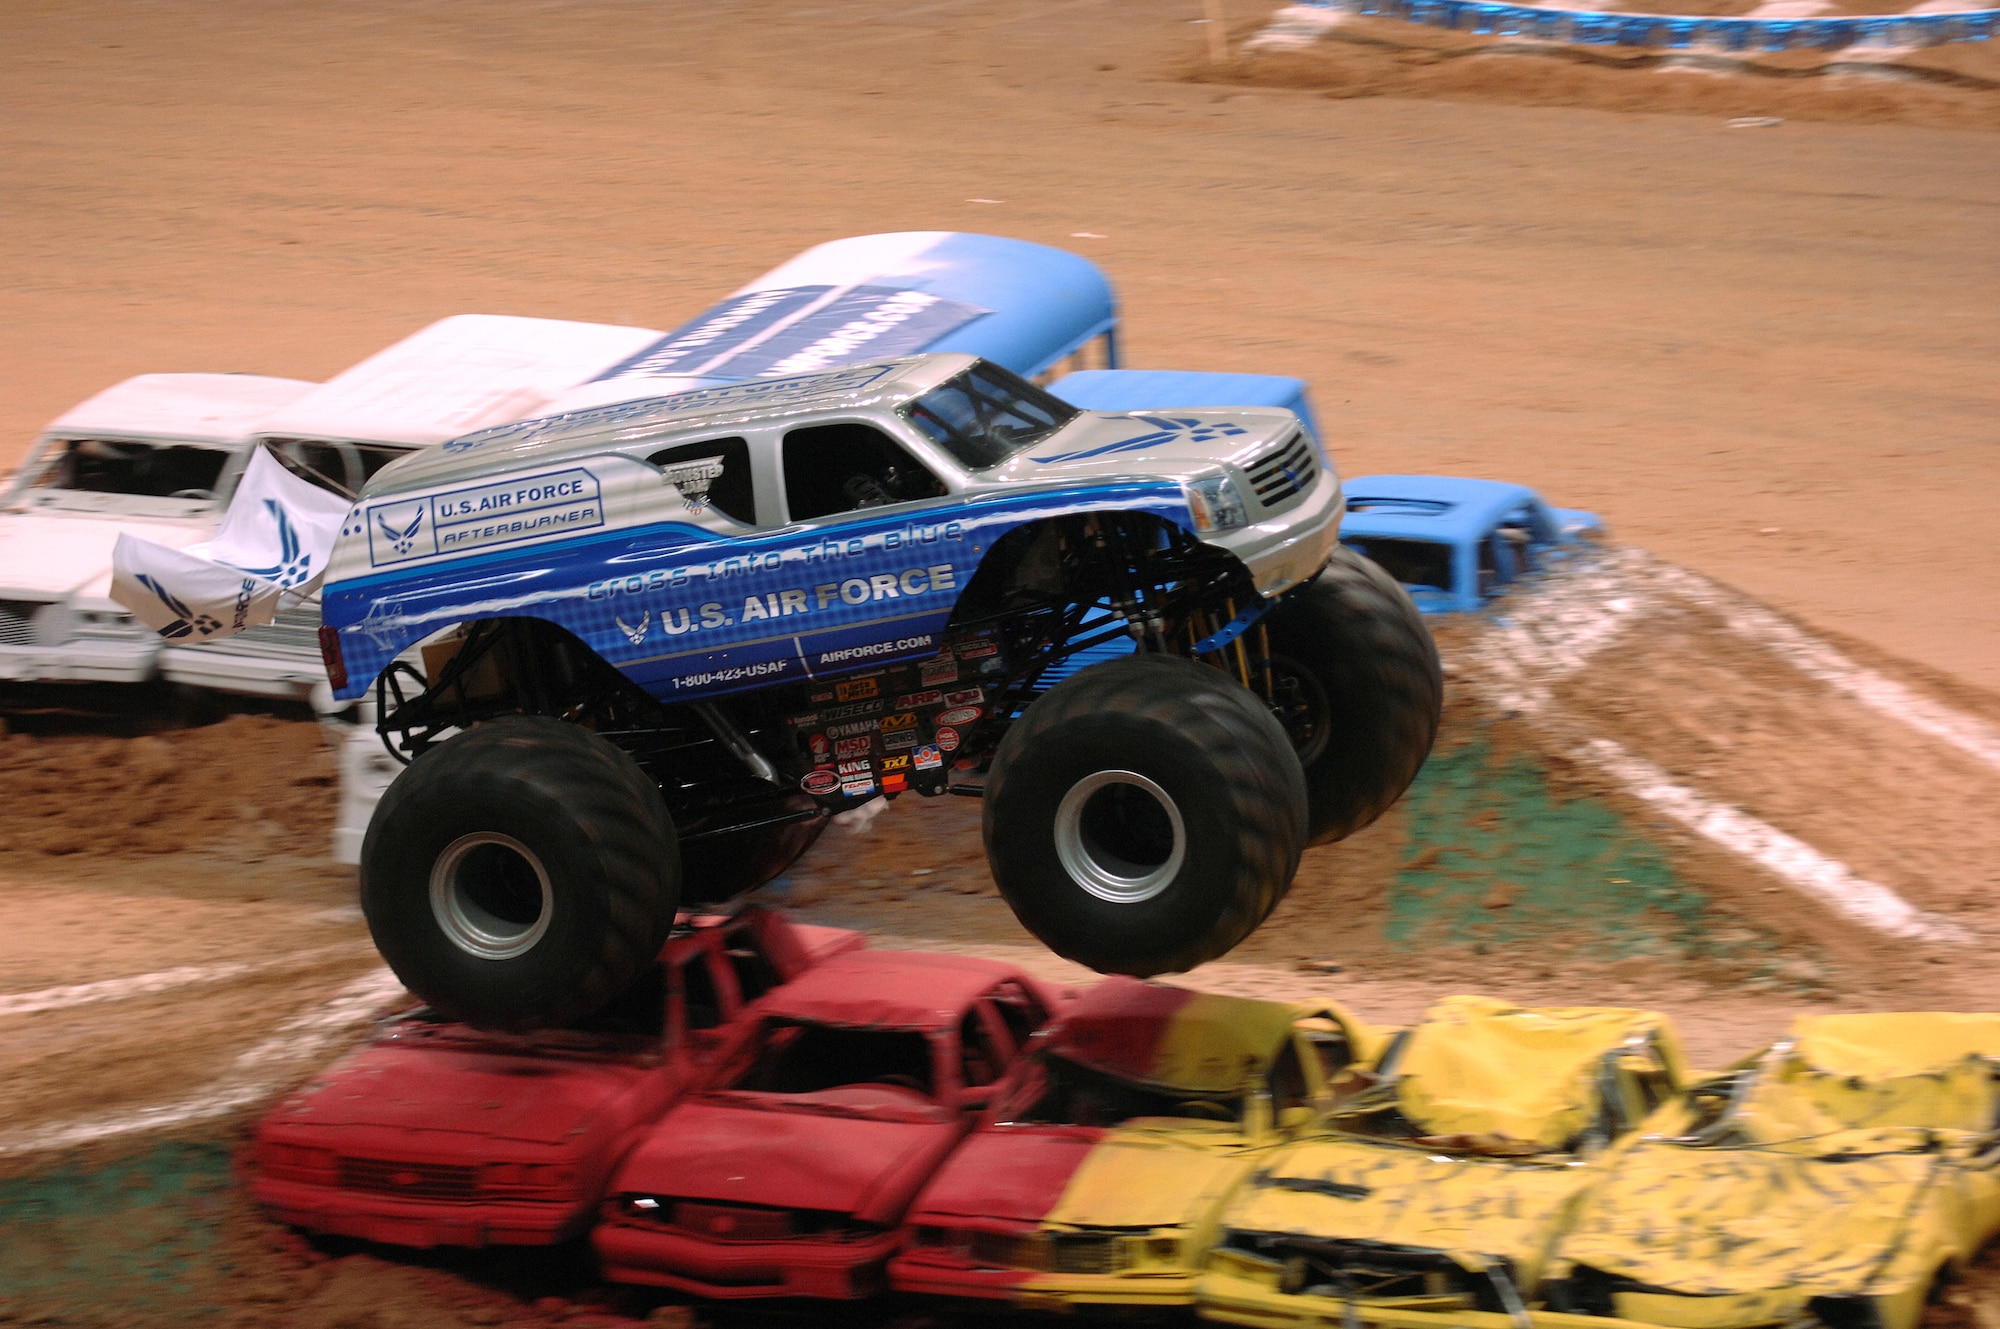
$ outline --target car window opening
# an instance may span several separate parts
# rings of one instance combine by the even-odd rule
[[[216,487],[232,454],[228,451],[195,445],[83,439],[61,441],[31,485],[35,488],[155,498],[215,499]]]
[[[664,480],[678,490],[691,509],[698,512],[708,507],[741,524],[755,525],[754,495],[748,442],[742,437],[730,437],[674,446],[652,454],[647,460],[661,471]]]
[[[872,426],[859,423],[836,423],[793,430],[784,437],[783,452],[787,504],[792,521],[802,521],[833,514],[940,497],[947,492],[941,482],[898,443]]]
[[[967,1012],[960,1031],[961,1061],[961,1075],[964,1086],[970,1088],[984,1087],[996,1081],[1005,1068],[1005,1057],[994,1041],[979,1010]]]
[[[686,1025],[690,1030],[714,1028],[723,1023],[723,1005],[714,976],[709,970],[706,955],[700,954],[691,959],[681,967]]]
[[[1174,1089],[1136,1083],[1085,1066],[1058,1055],[1046,1054],[1041,1057],[1043,1072],[1040,1094],[1026,1107],[1010,1117],[1016,1123],[1110,1127],[1135,1118],[1177,1118],[1231,1123],[1240,1119],[1241,1099],[1237,1094]]]
[[[730,1088],[778,1094],[809,1094],[846,1086],[885,1083],[913,1089],[928,1095],[934,1090],[929,1039],[919,1031],[859,1029],[808,1023],[769,1021],[764,1027],[753,1062]]]
[[[982,361],[904,406],[903,413],[915,426],[971,470],[991,468],[1051,436],[1080,414],[1078,409],[996,365]]]
[[[738,946],[727,950],[726,957],[735,975],[742,1001],[749,1002],[778,986],[783,980],[771,960],[760,951],[750,947]]]
[[[1350,541],[1351,546],[1380,566],[1403,585],[1448,590],[1452,587],[1451,546],[1433,541],[1395,538],[1361,537]]]

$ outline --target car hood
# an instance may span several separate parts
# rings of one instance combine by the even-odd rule
[[[961,1146],[928,1185],[913,1209],[921,1217],[983,1218],[1019,1222],[1040,1222],[1058,1204],[1074,1173],[1097,1144],[1102,1132],[1076,1128],[1069,1130],[1042,1130],[1031,1127],[998,1127],[976,1133]]]
[[[667,1114],[623,1166],[613,1185],[614,1192],[852,1214],[887,1223],[899,1221],[909,1200],[964,1131],[960,1119],[939,1112],[934,1120],[886,1120],[696,1099]]]
[[[338,1132],[313,1141],[350,1149],[357,1134],[371,1130],[422,1135],[431,1149],[445,1136],[459,1136],[475,1149],[480,1141],[501,1139],[549,1145],[572,1144],[583,1138],[594,1115],[650,1071],[636,1064],[518,1056],[458,1049],[376,1047],[337,1067],[285,1102],[269,1118],[269,1127],[286,1131],[287,1138],[303,1139],[301,1132]]]
[[[1412,1148],[1358,1141],[1317,1141],[1298,1144],[1265,1158],[1229,1204],[1221,1222],[1230,1230],[1289,1233],[1440,1251],[1470,1250],[1535,1266],[1574,1198],[1602,1172],[1592,1167],[1438,1155]]]
[[[1242,468],[1269,451],[1299,426],[1296,415],[1268,407],[1120,413],[1084,412],[1053,437],[985,474],[1002,481],[1029,482],[1134,476],[1181,479],[1207,473],[1224,463]]]
[[[1897,1142],[1866,1140],[1856,1131],[1834,1158],[1824,1139],[1812,1141],[1810,1151],[1703,1149],[1649,1142],[1631,1150],[1585,1202],[1557,1253],[1567,1260],[1683,1295],[1742,1295],[1781,1287],[1806,1296],[1887,1292],[1926,1281],[1945,1254],[1969,1255],[2000,1218],[2000,1179],[1987,1170],[1961,1169],[1920,1143],[1901,1142],[1908,1152],[1873,1152]]]
[[[1229,1192],[1262,1151],[1252,1150],[1233,1129],[1197,1127],[1156,1130],[1122,1127],[1108,1133],[1075,1170],[1058,1203],[1046,1214],[1046,1223],[1058,1226],[1131,1228],[1189,1226],[1199,1223]]]
[[[95,598],[108,598],[114,546],[121,531],[177,549],[210,537],[215,520],[137,521],[116,515],[40,508],[0,512],[0,598],[60,598],[74,594]]]

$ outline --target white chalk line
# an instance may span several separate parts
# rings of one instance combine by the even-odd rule
[[[0,1134],[0,1156],[49,1151],[216,1118],[257,1102],[278,1086],[285,1066],[318,1054],[353,1028],[372,1019],[404,989],[388,970],[380,968],[340,989],[327,1004],[282,1022],[272,1036],[238,1054],[227,1072],[198,1093],[173,1102],[130,1109],[29,1130]]]
[[[30,1014],[152,994],[198,984],[222,982],[250,974],[299,966],[337,955],[363,952],[361,944],[347,944],[294,953],[262,961],[231,962],[212,966],[186,966],[116,979],[54,987],[33,991],[0,995],[0,1018]]]
[[[1470,654],[1491,683],[1491,700],[1526,717],[1563,743],[1569,755],[1615,780],[1630,793],[1706,839],[1745,858],[1847,918],[1891,936],[1934,943],[1969,944],[1978,939],[1971,931],[1945,918],[1922,911],[1888,887],[1858,876],[1837,860],[1740,809],[1676,784],[1664,771],[1608,739],[1587,734],[1558,712],[1549,684],[1579,669],[1658,601],[1643,583],[1648,580],[1683,597],[1716,608],[1729,598],[1713,584],[1633,550],[1619,550],[1592,563],[1551,577],[1495,622]],[[1810,676],[1844,679],[1843,692],[1907,723],[1909,713],[1896,707],[1893,688],[1922,703],[1899,684],[1855,664],[1764,610],[1732,614],[1730,606],[1723,610],[1732,631],[1769,646]],[[1945,722],[1976,721],[1940,707]],[[1939,737],[1931,727],[1913,726]]]

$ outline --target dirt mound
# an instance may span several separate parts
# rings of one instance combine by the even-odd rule
[[[1308,46],[1261,49],[1238,44],[1231,61],[1184,65],[1183,76],[1193,81],[1321,90],[1330,98],[1402,97],[1737,118],[1772,118],[2000,130],[2000,51],[1991,43],[1970,43],[1915,50],[1852,49],[1838,52],[1793,51],[1746,55],[1702,51],[1670,52],[1576,45],[1444,30],[1386,19],[1354,17],[1326,29]],[[1675,5],[1656,12],[1698,13]]]

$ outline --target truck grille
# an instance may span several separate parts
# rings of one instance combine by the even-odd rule
[[[29,646],[37,643],[35,617],[45,606],[47,602],[0,600],[0,645]]]
[[[343,1187],[414,1198],[449,1200],[471,1200],[477,1192],[477,1170],[474,1166],[425,1163],[406,1163],[373,1159],[344,1157],[339,1160],[340,1183]]]
[[[1053,1239],[1052,1272],[1072,1274],[1107,1274],[1116,1272],[1123,1267],[1122,1253],[1117,1239],[1109,1236],[1058,1236]]]
[[[1045,1270],[1049,1264],[1046,1240],[1037,1235],[1017,1235],[975,1231],[971,1236],[969,1256],[979,1266],[990,1268]]]
[[[1248,469],[1248,477],[1261,505],[1268,510],[1310,489],[1317,479],[1321,469],[1312,447],[1302,431],[1296,431],[1272,453],[1251,463]]]

